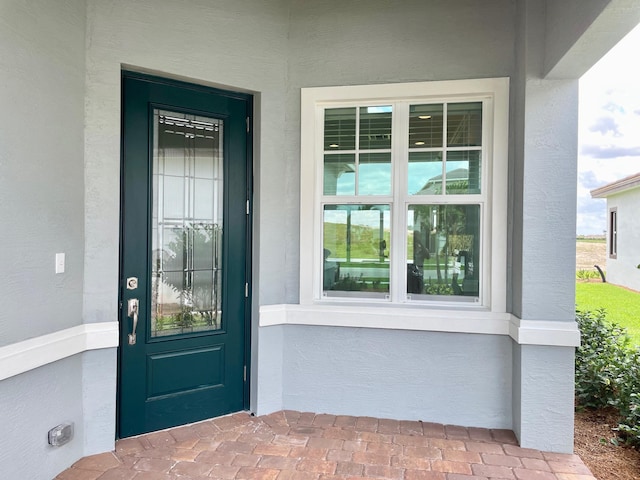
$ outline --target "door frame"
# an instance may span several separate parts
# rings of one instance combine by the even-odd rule
[[[134,70],[122,69],[120,85],[120,151],[119,218],[118,299],[118,316],[119,338],[122,338],[122,329],[127,327],[121,320],[123,308],[123,297],[126,280],[123,276],[124,248],[124,217],[123,213],[124,197],[124,124],[123,119],[125,108],[123,85],[125,78],[132,78],[160,84],[171,87],[186,88],[216,95],[221,95],[246,101],[247,105],[246,165],[247,179],[246,192],[247,202],[245,251],[246,256],[245,275],[247,284],[245,310],[243,326],[244,330],[244,363],[246,370],[246,379],[244,383],[243,400],[243,409],[248,411],[250,407],[251,351],[251,325],[253,302],[253,196],[254,191],[253,178],[253,136],[254,98],[252,94],[235,90],[229,90],[145,73],[141,73]],[[119,343],[117,357],[116,404],[116,439],[120,438],[120,420],[121,384],[122,359],[121,350],[124,346]]]

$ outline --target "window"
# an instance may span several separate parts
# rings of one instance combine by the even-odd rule
[[[611,208],[609,211],[609,257],[615,259],[617,258],[617,208]]]
[[[508,83],[505,79],[302,89],[301,303],[335,302],[432,305],[503,308],[505,303],[506,247],[506,199]]]

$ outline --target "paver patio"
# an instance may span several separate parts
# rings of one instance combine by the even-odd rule
[[[429,480],[476,480],[499,479],[522,480],[596,480],[577,455],[558,454],[520,448],[512,431],[470,428],[421,422],[283,411],[255,418],[246,413],[239,413],[194,424],[117,441],[115,451],[83,458],[57,476],[57,480],[190,480],[203,479],[284,480],[376,479]]]

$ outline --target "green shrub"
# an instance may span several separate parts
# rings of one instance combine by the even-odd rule
[[[625,435],[629,443],[640,445],[640,350],[636,347],[634,350],[630,351],[628,360],[624,374],[620,385],[619,408],[621,419],[619,427],[619,431]]]
[[[601,278],[599,272],[596,270],[588,270],[582,269],[576,271],[576,278],[580,280],[596,279],[600,279]]]
[[[579,404],[593,408],[601,408],[607,406],[617,406],[618,400],[620,377],[626,360],[629,341],[624,330],[616,325],[608,323],[605,319],[605,313],[602,309],[594,312],[577,312],[577,320],[581,333],[581,343],[576,352],[576,394]]]
[[[622,417],[621,423],[619,425],[618,429],[627,439],[628,443],[638,446],[640,445],[640,399],[638,393],[633,393],[629,407],[630,407],[626,415]]]
[[[424,288],[426,294],[435,295],[453,295],[454,293],[453,289],[450,285],[441,283],[433,283],[430,281]]]
[[[576,318],[581,332],[581,344],[576,351],[576,398],[579,405],[592,408],[599,408],[611,406],[617,409],[621,417],[619,430],[626,438],[629,443],[640,445],[640,349],[631,347],[631,341],[625,330],[614,323],[608,322],[604,309],[593,312],[577,312]]]
[[[349,291],[362,291],[367,289],[367,284],[364,280],[363,273],[358,277],[353,277],[349,274],[344,275],[346,276],[341,276],[339,280],[335,284],[332,288],[332,290]]]

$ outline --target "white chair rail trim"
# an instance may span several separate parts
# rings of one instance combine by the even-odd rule
[[[84,324],[8,345],[0,348],[0,381],[8,378],[85,351],[114,347],[118,347],[118,322],[103,322]]]
[[[431,310],[404,308],[353,307],[318,305],[281,304],[260,307],[260,327],[289,324],[324,326],[335,326],[462,333],[480,334],[509,335],[516,343],[526,345],[567,346],[574,347],[580,345],[580,333],[576,321],[559,321],[523,320],[509,313],[499,313],[483,311],[448,310]]]
[[[509,313],[502,313],[442,310],[425,312],[417,309],[330,306],[283,304],[261,306],[259,323],[261,327],[286,324],[410,330],[482,334],[509,335],[517,344],[574,347],[580,345],[580,334],[576,322],[566,321],[523,320]],[[0,348],[0,381],[8,378],[85,351],[118,347],[118,322],[104,322],[84,324],[5,346]]]

